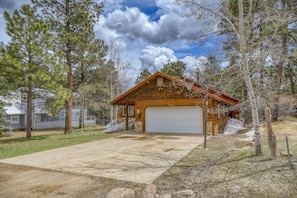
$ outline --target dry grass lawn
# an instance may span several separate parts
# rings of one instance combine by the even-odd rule
[[[254,147],[249,147],[250,141],[242,141],[248,137],[244,134],[231,135],[225,136],[221,134],[210,138],[207,143],[207,150],[200,147],[195,148],[191,153],[161,176],[155,183],[158,187],[158,194],[172,193],[178,190],[182,190],[189,189],[195,192],[197,197],[296,197],[297,193],[297,170],[293,170],[289,167],[287,157],[279,155],[287,152],[286,148],[285,137],[287,134],[289,141],[289,147],[293,154],[292,159],[293,162],[297,162],[297,122],[278,122],[273,124],[273,129],[277,139],[277,159],[273,160],[270,159],[270,152],[267,143],[267,136],[265,128],[262,128],[262,144],[264,156],[255,156]]]

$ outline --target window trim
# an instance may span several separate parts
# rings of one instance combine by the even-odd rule
[[[130,116],[134,116],[135,115],[134,110],[134,106],[128,106],[128,118]],[[124,107],[123,110],[123,116],[126,116],[126,107]]]
[[[35,122],[41,122],[41,114],[35,114]]]
[[[13,115],[11,115],[10,118],[10,122],[13,123],[19,123],[20,122],[19,115],[17,114]],[[18,121],[13,121],[15,119]]]

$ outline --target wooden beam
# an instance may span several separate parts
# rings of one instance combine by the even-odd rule
[[[128,115],[128,109],[129,105],[127,101],[126,104],[126,113],[125,111],[126,115],[126,120],[125,124],[126,122],[125,130],[129,130],[128,123],[129,122]]]

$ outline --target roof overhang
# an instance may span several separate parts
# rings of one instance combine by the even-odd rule
[[[187,83],[193,85],[189,88],[191,89],[198,92],[203,95],[205,95],[208,89],[208,93],[209,97],[220,102],[222,102],[226,103],[230,105],[234,105],[240,103],[240,100],[233,97],[229,95],[216,90],[205,86],[188,78],[182,77],[184,78],[178,79],[177,79],[171,76],[161,72],[156,72],[156,73],[150,76],[138,84],[122,94],[110,102],[111,105],[134,105],[136,101],[128,101],[130,102],[125,101],[125,98],[148,83],[158,77],[162,77],[176,83],[181,86],[186,86]]]

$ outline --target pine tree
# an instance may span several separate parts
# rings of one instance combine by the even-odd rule
[[[34,95],[38,94],[39,90],[44,90],[54,95],[54,101],[52,107],[59,109],[63,105],[63,101],[68,97],[68,92],[61,86],[61,79],[64,79],[63,71],[65,72],[63,65],[56,56],[53,55],[54,47],[49,25],[39,18],[37,12],[36,7],[32,7],[29,5],[23,5],[20,10],[15,10],[12,16],[7,12],[4,12],[4,16],[7,22],[6,27],[8,35],[12,38],[8,45],[2,48],[1,67],[3,68],[1,76],[7,84],[9,90],[14,90],[21,88],[24,90],[27,96],[27,112],[26,135],[26,139],[31,137],[33,102]]]
[[[73,87],[73,64],[75,64],[73,56],[74,51],[79,48],[83,43],[86,32],[90,31],[90,27],[98,20],[103,8],[102,4],[98,4],[91,0],[65,0],[59,1],[37,0],[32,0],[32,2],[40,8],[46,21],[51,24],[52,30],[57,36],[56,39],[57,43],[63,51],[63,58],[67,65],[67,87],[70,93],[70,97],[66,102],[66,116],[64,134],[68,134],[72,132],[72,109],[73,101],[72,97]]]
[[[80,112],[79,124],[79,128],[83,128],[83,112],[88,103],[85,101],[92,98],[92,95],[96,93],[95,84],[100,83],[100,79],[96,76],[94,71],[98,70],[102,67],[107,50],[107,46],[105,46],[103,40],[96,39],[93,32],[93,28],[90,28],[89,32],[86,33],[85,38],[82,38],[84,42],[79,46],[79,48],[74,51],[73,59],[75,64],[73,65],[75,69],[74,74],[74,91],[78,92],[80,96],[79,102]]]
[[[0,92],[0,96],[4,96],[8,94],[7,92],[8,90],[6,79],[7,79],[7,75],[5,71],[5,66],[2,62],[5,50],[4,44],[1,41],[0,46],[0,69],[2,72],[0,74],[0,88],[1,86]],[[4,110],[5,103],[0,99],[0,136],[4,131],[6,127],[5,128]]]
[[[135,82],[135,84],[137,84],[149,77],[151,74],[148,69],[144,69],[137,78]]]
[[[186,69],[186,64],[184,62],[180,61],[170,62],[170,61],[166,64],[165,64],[161,70],[161,72],[165,73],[172,76],[173,77],[177,78],[181,78],[184,74],[184,72]]]
[[[205,68],[203,73],[204,79],[204,83],[214,88],[219,88],[221,76],[221,70],[217,60],[215,56],[214,55],[210,55],[208,58],[208,62],[205,64]]]

